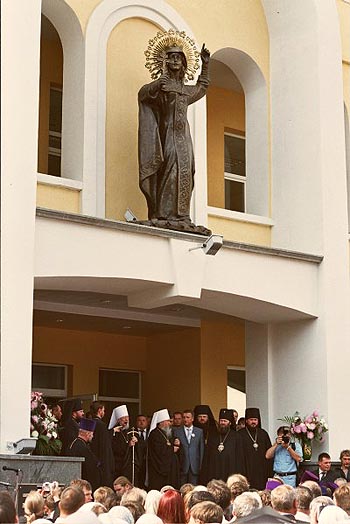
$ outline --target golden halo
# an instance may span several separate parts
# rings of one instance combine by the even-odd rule
[[[167,49],[171,47],[179,47],[185,55],[187,63],[187,68],[185,74],[186,80],[193,80],[196,73],[199,68],[199,61],[200,53],[197,51],[194,40],[187,36],[183,30],[182,32],[171,29],[166,32],[158,32],[154,38],[149,40],[149,44],[147,50],[145,51],[146,61],[145,67],[150,70],[151,78],[154,80],[158,78],[164,72]]]

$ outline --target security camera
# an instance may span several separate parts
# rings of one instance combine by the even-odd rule
[[[196,247],[188,249],[191,251],[198,249],[202,249],[205,255],[214,255],[219,251],[223,244],[223,235],[213,234],[202,244]]]
[[[124,216],[125,220],[128,222],[136,222],[138,220],[137,218],[131,210],[130,208],[127,208],[125,213]]]
[[[202,249],[206,255],[214,255],[219,251],[223,244],[223,236],[215,234],[214,234],[209,237],[205,243],[203,243]]]

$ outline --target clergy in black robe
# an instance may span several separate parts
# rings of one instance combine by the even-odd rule
[[[261,422],[259,408],[247,408],[245,413],[246,427],[240,430],[237,435],[242,439],[244,458],[244,466],[245,474],[248,479],[251,488],[262,490],[264,489],[268,478],[273,476],[273,462],[265,457],[266,452],[271,446],[271,442],[268,433],[261,428]]]
[[[140,457],[140,451],[137,436],[133,430],[126,429],[114,432],[112,439],[112,447],[115,465],[115,470],[114,474],[115,478],[120,476],[124,476],[131,481],[134,486],[139,487],[139,474],[141,458]]]
[[[79,432],[78,436],[71,444],[68,450],[68,456],[82,457],[86,460],[82,464],[82,478],[90,482],[93,491],[94,491],[101,486],[101,473],[100,462],[91,450],[89,444],[93,437],[93,432],[96,425],[95,421],[88,419],[82,419],[79,425]]]
[[[62,446],[61,455],[68,455],[68,451],[70,450],[70,446],[74,440],[78,437],[79,429],[79,423],[84,416],[84,412],[81,399],[72,399],[64,402],[63,409],[63,413],[61,421],[62,423],[62,428],[60,434],[62,441]]]
[[[102,419],[105,413],[105,407],[103,403],[99,401],[94,401],[89,408],[92,415],[92,419],[97,423],[94,431],[94,435],[90,445],[92,451],[101,463],[101,484],[104,486],[113,487],[113,483],[115,476],[115,465],[112,447],[112,433],[108,431],[106,424],[104,423]]]
[[[150,433],[148,439],[148,459],[147,463],[148,469],[148,490],[154,489],[159,490],[166,485],[170,485],[177,489],[179,488],[180,476],[180,472],[179,461],[177,456],[180,446],[177,438],[173,442],[170,424],[170,418],[167,410],[161,410],[154,414],[151,426],[157,425]]]
[[[194,409],[194,420],[193,425],[201,429],[202,429],[205,443],[206,445],[210,434],[217,434],[217,424],[215,420],[212,412],[209,405],[197,405]]]
[[[206,483],[213,479],[219,479],[226,482],[228,477],[233,474],[238,473],[245,474],[244,467],[242,441],[239,437],[235,429],[235,424],[233,410],[229,409],[221,409],[219,416],[219,425],[215,434],[211,433],[208,439],[207,447],[205,453],[206,458],[202,474],[203,481]]]
[[[115,466],[114,477],[125,476],[130,480],[134,486],[139,487],[139,481],[138,477],[140,466],[140,459],[138,446],[137,431],[133,430],[135,429],[129,430],[129,413],[126,405],[120,405],[113,410],[108,429],[112,431],[112,449],[114,457]]]
[[[213,414],[209,405],[197,405],[194,409],[194,420],[193,425],[201,429],[202,429],[204,438],[205,448],[204,454],[202,462],[201,469],[199,476],[199,480],[200,484],[206,485],[208,481],[207,480],[208,475],[207,472],[207,465],[208,455],[206,451],[209,438],[210,435],[215,436],[217,433],[217,424],[214,418]]]

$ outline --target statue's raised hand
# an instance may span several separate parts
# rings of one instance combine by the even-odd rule
[[[163,90],[164,90],[167,85],[169,81],[169,77],[168,74],[165,73],[160,76],[159,81],[160,89]]]
[[[200,54],[202,62],[206,64],[209,62],[210,56],[210,52],[206,47],[205,49],[205,44],[203,43]]]

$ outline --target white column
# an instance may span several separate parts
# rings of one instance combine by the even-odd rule
[[[336,4],[331,0],[300,2],[284,2],[280,0],[262,0],[269,27],[271,56],[272,172],[272,207],[275,223],[272,242],[274,246],[322,254],[324,259],[319,268],[318,293],[319,314],[318,321],[271,327],[274,411],[277,418],[294,407],[302,411],[319,407],[330,423],[329,449],[335,459],[343,445],[347,448],[346,437],[350,431],[350,419],[344,416],[344,402],[348,395],[348,371],[350,364],[349,340],[350,336],[350,302],[347,203],[342,62],[339,21]],[[298,281],[294,292],[298,293]]]
[[[2,101],[2,123],[1,228],[1,355],[0,380],[0,451],[6,451],[7,443],[29,435],[32,339],[33,271],[37,160],[39,83],[40,30],[41,0],[3,0],[1,20],[2,43],[1,47]]]
[[[343,332],[337,335],[329,328],[329,316],[321,312],[320,319],[262,325],[246,322],[246,340],[247,406],[260,407],[264,428],[273,436],[277,428],[281,423],[280,419],[287,415],[292,415],[298,410],[302,416],[307,416],[317,409],[329,424],[329,431],[323,444],[313,443],[313,459],[317,458],[318,452],[329,451],[334,461],[339,455],[339,451],[348,447],[349,422],[344,415],[344,402],[346,402],[347,375],[349,367],[349,355],[345,348],[334,346],[331,356],[328,332],[331,332],[335,342],[343,337]]]

